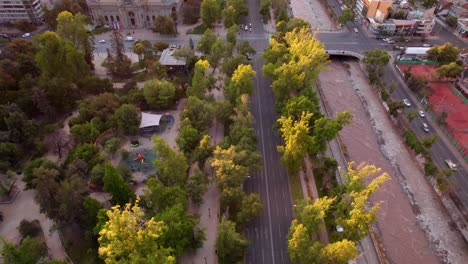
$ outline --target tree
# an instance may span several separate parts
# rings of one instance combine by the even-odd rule
[[[115,206],[106,213],[108,220],[99,233],[99,247],[98,251],[100,256],[106,264],[115,263],[150,263],[173,264],[177,263],[175,257],[170,255],[170,249],[162,247],[160,239],[167,231],[167,226],[161,221],[157,221],[153,218],[148,220],[144,218],[144,213],[140,208],[137,202],[134,206],[126,204],[122,212],[119,206]]]
[[[211,105],[206,101],[202,100],[197,97],[189,96],[188,99],[187,104],[181,116],[182,119],[188,118],[190,121],[193,127],[199,131],[204,131],[211,125],[213,118],[213,110]]]
[[[223,11],[222,9],[222,13],[221,17],[223,18],[223,24],[226,29],[227,29],[233,26],[234,24],[235,26],[238,19],[238,16],[236,11],[234,7],[232,6],[227,6]]]
[[[249,62],[246,57],[245,55],[241,54],[234,55],[236,56],[226,58],[223,63],[221,67],[222,72],[225,73],[228,78],[231,78],[234,72],[239,66],[243,64],[245,65],[249,64]]]
[[[457,59],[460,52],[460,51],[457,47],[452,44],[448,42],[444,44],[439,46],[435,46],[431,48],[427,51],[428,57],[429,60],[434,61],[445,63],[455,62]]]
[[[359,253],[354,242],[344,239],[345,240],[338,241],[334,243],[331,243],[322,248],[320,252],[321,258],[321,263],[328,264],[347,264],[351,260],[357,257]]]
[[[83,200],[83,203],[84,213],[82,217],[84,225],[86,229],[92,232],[93,230],[96,226],[98,222],[98,215],[99,211],[103,209],[103,205],[99,201],[95,199],[90,196],[86,196]]]
[[[395,19],[404,19],[405,17],[405,12],[402,10],[400,10],[396,12],[392,17]]]
[[[89,68],[85,60],[84,53],[74,48],[71,42],[63,40],[58,34],[54,32],[47,31],[44,33],[36,36],[33,40],[34,45],[38,51],[35,57],[36,63],[41,72],[41,76],[46,79],[58,78],[66,82],[75,81],[85,76],[89,75]]]
[[[347,125],[351,123],[353,119],[353,115],[347,111],[343,111],[338,113],[335,119],[328,118],[322,117],[316,120],[314,124],[313,135],[311,139],[310,152],[315,155],[320,152],[324,152],[326,149],[326,143],[334,139],[343,128]]]
[[[226,46],[223,40],[219,38],[218,37],[213,45],[212,45],[210,53],[207,57],[207,59],[209,63],[213,69],[213,73],[221,61],[226,55]]]
[[[338,21],[339,23],[344,25],[345,24],[348,22],[350,22],[354,21],[355,17],[355,16],[354,12],[350,9],[349,8],[345,8],[342,13],[338,18]]]
[[[300,169],[307,152],[310,147],[311,141],[309,134],[309,121],[312,117],[312,114],[304,112],[301,117],[298,121],[294,121],[292,117],[279,117],[278,122],[281,126],[280,131],[282,135],[284,143],[284,146],[278,146],[277,148],[278,152],[282,153],[283,155],[280,160],[288,169],[289,173],[297,173]]]
[[[111,36],[111,50],[108,50],[108,55],[105,61],[105,64],[112,75],[122,77],[128,77],[132,73],[131,66],[131,60],[125,55],[125,51],[124,40],[120,30],[113,30]]]
[[[425,76],[412,76],[406,81],[408,88],[409,88],[414,92],[418,93],[419,94],[425,94],[427,90],[429,81],[428,80]]]
[[[84,54],[85,48],[88,42],[89,36],[86,28],[86,24],[87,17],[80,13],[74,15],[70,12],[66,11],[63,11],[58,14],[57,19],[57,34],[62,38],[71,42],[76,49],[82,51]]]
[[[178,145],[179,149],[183,151],[185,155],[190,156],[190,154],[194,151],[198,144],[201,138],[201,133],[191,125],[189,120],[186,118],[181,122],[181,126],[180,126],[178,135],[176,139],[177,147]]]
[[[215,0],[203,0],[200,7],[201,18],[204,25],[208,28],[212,28],[214,23],[220,18],[221,14],[221,9],[219,3]]]
[[[193,75],[191,86],[187,88],[187,95],[190,96],[195,96],[201,99],[203,99],[205,96],[206,91],[208,87],[209,83],[208,79],[206,77],[207,71],[210,66],[209,62],[206,60],[198,60],[195,65],[194,72],[194,77]]]
[[[143,89],[143,93],[145,97],[146,102],[152,107],[156,109],[165,109],[171,106],[173,102],[175,96],[176,88],[174,84],[168,81],[150,80],[145,82]]]
[[[386,50],[376,49],[372,50],[369,50],[365,51],[365,57],[363,61],[366,65],[368,71],[373,73],[380,74],[382,70],[382,68],[388,64],[390,60],[390,56]]]
[[[231,145],[228,149],[224,149],[219,146],[218,145],[214,151],[213,157],[211,161],[211,166],[215,169],[216,181],[217,184],[220,189],[238,187],[244,182],[249,174],[249,169],[244,163],[245,158],[246,160],[248,153],[244,150],[239,150],[235,148],[237,147]]]
[[[252,193],[248,195],[244,195],[242,199],[241,205],[238,212],[237,213],[236,218],[236,222],[240,224],[246,224],[249,222],[259,214],[263,208],[263,205],[260,199],[260,195],[256,193]]]
[[[242,40],[237,44],[236,48],[239,54],[242,54],[246,56],[249,54],[254,54],[256,53],[255,49],[251,46],[249,42],[245,40]]]
[[[339,188],[338,193],[335,213],[337,217],[336,223],[344,228],[344,232],[340,233],[342,237],[354,241],[360,240],[368,234],[369,230],[369,225],[377,220],[376,213],[379,207],[380,203],[375,203],[369,209],[368,201],[369,197],[383,184],[390,179],[387,173],[383,173],[366,184],[368,178],[380,173],[381,170],[372,165],[361,164],[354,170],[354,163],[348,163],[348,170],[342,174],[346,180],[344,184]]]
[[[436,68],[436,72],[439,74],[439,78],[456,78],[464,69],[464,67],[459,65],[455,62],[451,62],[451,63],[444,65],[443,65],[437,69]]]
[[[59,187],[58,178],[60,174],[58,170],[54,169],[41,168],[37,168],[32,171],[35,177],[32,183],[35,186],[36,192],[34,199],[39,204],[41,213],[43,213],[51,219],[57,219],[58,214],[57,210],[58,200],[57,194]]]
[[[33,185],[33,181],[37,175],[34,173],[34,169],[39,168],[41,168],[54,169],[58,171],[58,166],[53,162],[47,159],[43,158],[38,158],[28,162],[23,169],[23,180],[26,184],[25,190],[35,188],[35,185]]]
[[[311,239],[310,234],[306,227],[298,221],[299,220],[294,219],[291,224],[289,233],[288,238],[288,252],[290,257],[293,262],[306,264],[307,263],[319,263],[320,249],[324,246],[319,242],[312,242]]]
[[[253,79],[256,75],[256,72],[253,70],[251,65],[239,65],[231,77],[231,81],[226,89],[226,93],[229,100],[234,104],[240,97],[240,96],[244,94],[251,95],[253,91]]]
[[[33,24],[27,20],[25,19],[22,19],[15,21],[14,26],[15,24],[15,27],[23,32],[30,32],[35,31],[37,27]]]
[[[153,45],[154,48],[156,52],[161,52],[169,47],[169,43],[162,41],[156,41]]]
[[[194,151],[192,155],[192,160],[197,161],[198,161],[200,167],[204,167],[205,162],[207,158],[211,156],[213,151],[213,147],[211,145],[211,138],[209,135],[205,134],[201,139],[197,147]]]
[[[58,214],[57,218],[53,220],[57,223],[63,225],[67,225],[72,223],[76,223],[78,219],[81,219],[83,211],[83,202],[85,195],[87,191],[87,187],[84,181],[77,175],[74,175],[67,177],[59,183],[59,189],[58,187],[56,206]]]
[[[99,149],[92,144],[87,143],[89,144],[84,144],[80,145],[73,149],[72,150],[69,154],[65,163],[65,164],[69,164],[73,162],[75,159],[79,159],[83,161],[88,165],[88,169],[91,170],[96,164],[101,163],[102,163],[102,158],[99,153]]]
[[[217,38],[217,37],[213,32],[211,29],[207,29],[202,36],[199,41],[197,45],[196,49],[206,55],[210,54],[212,46],[216,42]],[[211,1],[213,0],[209,0],[207,1]]]
[[[157,153],[157,157],[154,163],[158,169],[157,170],[157,176],[160,181],[167,186],[171,186],[176,185],[184,186],[187,178],[188,165],[184,154],[175,152],[163,139],[156,136],[153,136],[153,141],[155,145],[153,150]]]
[[[233,25],[229,27],[227,32],[226,37],[227,43],[229,43],[235,46],[237,41],[237,35],[239,31],[239,26],[237,24],[233,24]]]
[[[174,253],[174,255],[178,256],[182,255],[185,250],[190,248],[194,249],[202,245],[200,243],[204,238],[204,234],[203,230],[197,227],[198,219],[188,216],[183,204],[177,204],[159,213],[155,216],[155,220],[165,223],[167,227],[167,231],[162,234],[160,238],[161,244],[163,247],[170,248]],[[203,238],[198,242],[196,237],[194,237],[194,233],[198,235],[198,238]]]
[[[127,184],[122,177],[117,171],[110,163],[105,163],[105,174],[103,180],[104,185],[103,190],[111,193],[111,198],[110,200],[112,204],[120,205],[122,206],[131,200],[134,196],[133,192],[132,192]]]
[[[216,243],[216,246],[220,263],[236,263],[241,260],[244,254],[244,251],[248,245],[248,241],[239,233],[236,231],[234,223],[228,220],[223,217],[219,225],[218,230],[218,235]]]
[[[186,190],[187,194],[195,204],[200,205],[203,201],[202,195],[206,192],[208,182],[209,182],[207,174],[200,170],[199,166],[194,166],[192,173],[192,174],[188,179],[187,185],[186,186]]]
[[[271,1],[269,0],[261,0],[260,3],[260,13],[262,16],[264,21],[268,21],[270,18],[270,11]]]
[[[185,209],[187,206],[187,195],[183,189],[179,186],[163,186],[158,180],[154,178],[150,178],[144,191],[143,201],[145,206],[150,214],[154,214],[156,212],[161,212],[169,208],[173,207],[177,205],[184,205]]]
[[[3,261],[6,264],[33,263],[37,263],[41,258],[45,256],[47,251],[43,242],[36,238],[26,237],[17,248],[14,244],[9,243],[5,241],[2,249]]]
[[[161,34],[172,34],[176,33],[174,20],[169,17],[165,16],[157,16],[155,20],[154,21],[154,27],[155,32],[159,32]]]
[[[312,96],[313,100],[309,99],[307,96],[303,95],[292,97],[288,100],[282,108],[282,116],[287,117],[291,117],[296,121],[301,118],[303,112],[307,112],[312,113],[312,120],[316,120],[322,116],[319,105],[319,101],[315,92],[314,91]]]
[[[101,131],[97,128],[93,122],[87,122],[83,124],[77,124],[71,127],[70,132],[73,136],[76,141],[77,142],[81,144],[88,143],[94,143],[94,142],[99,135]]]
[[[332,207],[334,202],[335,202],[335,198],[329,198],[325,196],[314,201],[313,202],[309,200],[305,200],[298,206],[299,208],[297,218],[307,229],[311,233],[309,234],[317,233],[320,229],[321,224],[327,214]]]
[[[422,0],[420,1],[423,6],[428,9],[434,6],[437,2],[437,0]]]
[[[133,135],[137,133],[138,131],[139,126],[140,122],[140,118],[135,106],[128,104],[123,104],[123,105],[119,107],[116,111],[113,116],[113,118],[116,122],[117,126],[120,131],[126,135]]]
[[[121,144],[121,139],[116,137],[115,137],[106,141],[106,142],[104,146],[105,151],[110,155],[114,155],[115,153],[119,148]]]
[[[452,28],[455,28],[457,26],[458,22],[458,18],[454,16],[447,16],[445,20],[448,26]]]

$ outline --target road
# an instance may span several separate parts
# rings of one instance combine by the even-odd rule
[[[287,173],[285,169],[280,163],[280,155],[275,148],[282,143],[273,126],[277,118],[274,97],[270,87],[272,81],[263,76],[261,69],[264,61],[259,60],[259,55],[268,45],[267,33],[263,28],[258,10],[259,1],[249,0],[249,15],[242,23],[252,23],[253,32],[241,31],[240,39],[248,40],[257,52],[253,59],[253,67],[257,74],[255,81],[255,89],[252,99],[252,112],[256,120],[255,129],[258,141],[258,149],[262,156],[263,169],[249,178],[244,185],[245,191],[249,193],[254,192],[259,193],[264,206],[262,213],[246,227],[246,234],[251,242],[245,257],[245,263],[266,263],[271,264],[290,263],[287,253],[287,235],[290,223],[293,218],[293,213]],[[326,46],[330,50],[347,50],[362,53],[366,50],[377,48],[391,50],[392,46],[369,36],[359,23],[350,23],[340,32],[319,33],[318,37]],[[384,68],[386,82],[396,82],[397,88],[391,96],[397,99],[408,98],[414,107],[419,105],[391,66]],[[464,161],[457,158],[444,140],[438,140],[430,150],[436,164],[441,167],[445,167],[444,160],[448,158],[460,164]],[[457,195],[464,204],[468,209],[468,194],[462,190],[468,190],[468,181],[463,177],[466,171],[460,170],[449,179],[457,186],[461,186],[456,191]],[[186,45],[190,37],[196,45],[200,37],[195,35],[189,36],[184,36],[148,38],[151,42],[160,41],[165,41],[172,44]],[[448,41],[460,46],[464,43],[444,29],[436,27],[443,39],[431,39],[426,42],[434,44],[441,44]],[[106,43],[96,43],[96,52],[105,53],[110,44],[108,40]],[[419,127],[419,123],[413,121],[413,127],[419,136],[426,136]],[[133,42],[125,42],[126,51],[131,53]],[[411,40],[406,46],[418,46],[422,44],[416,41]],[[339,1],[331,0],[337,10],[341,12]],[[430,130],[434,131],[433,123],[429,121]],[[359,32],[355,33],[352,28],[358,28]]]

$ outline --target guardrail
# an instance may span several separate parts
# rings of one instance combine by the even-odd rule
[[[360,54],[361,53],[351,51],[343,50],[326,50],[326,53],[330,55],[346,56],[350,56],[360,59],[358,60],[362,60],[364,57],[364,55]]]

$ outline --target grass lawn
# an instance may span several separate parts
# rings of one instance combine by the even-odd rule
[[[288,173],[289,181],[291,189],[291,193],[293,204],[297,204],[302,200],[304,199],[302,188],[300,180],[299,174],[294,174]]]
[[[187,34],[198,34],[200,35],[204,33],[207,28],[206,28],[204,24],[202,24],[198,26],[193,29],[188,31]]]

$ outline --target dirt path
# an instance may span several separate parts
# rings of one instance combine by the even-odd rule
[[[468,249],[458,232],[452,229],[449,223],[451,221],[432,188],[395,130],[379,99],[368,85],[367,80],[357,63],[349,63],[349,70],[337,62],[331,62],[329,71],[321,72],[319,79],[323,93],[330,111],[334,115],[343,110],[349,110],[354,116],[354,123],[344,128],[341,137],[346,146],[350,158],[358,163],[365,162],[376,165],[391,176],[392,180],[388,182],[372,197],[371,202],[385,201],[378,212],[379,219],[377,225],[381,241],[386,251],[386,256],[390,263],[437,263],[441,260],[448,263],[468,263],[467,255]]]

